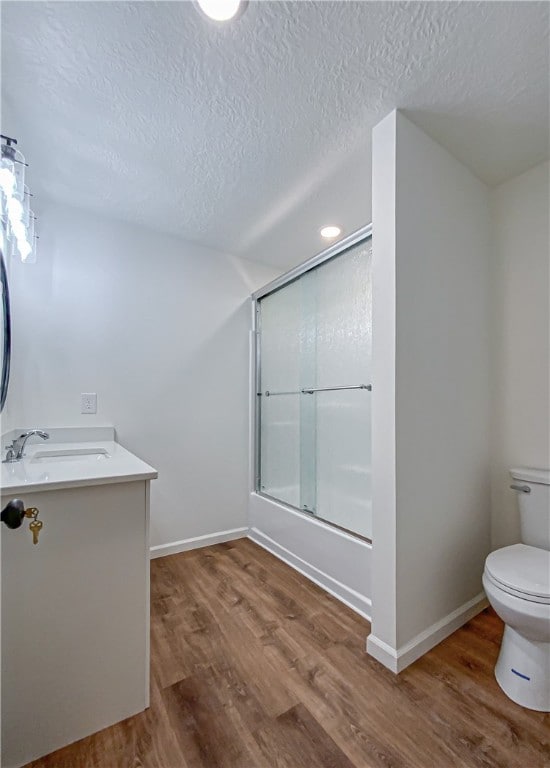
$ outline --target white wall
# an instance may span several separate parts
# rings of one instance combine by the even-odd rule
[[[11,264],[10,275],[13,314],[14,348],[7,417],[2,428],[114,424],[119,442],[158,469],[160,478],[151,484],[151,545],[160,545],[247,525],[248,495],[248,404],[250,293],[277,275],[274,269],[186,243],[172,237],[41,201],[39,258],[36,265]],[[98,415],[80,415],[80,392],[98,392]]]
[[[509,490],[509,468],[516,466],[550,467],[550,323],[549,300],[550,278],[549,207],[549,163],[543,164],[501,185],[491,192],[495,244],[492,265],[494,315],[493,320],[494,358],[492,396],[493,415],[492,534],[494,549],[520,540],[519,517],[516,494]]]
[[[488,189],[452,156],[399,113],[393,112],[374,129],[373,192],[373,309],[374,366],[373,375],[373,638],[368,640],[371,652],[382,649],[398,669],[454,628],[482,599],[481,574],[490,543],[489,447],[489,288],[490,222]]]

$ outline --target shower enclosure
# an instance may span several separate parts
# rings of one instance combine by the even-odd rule
[[[371,379],[372,311],[371,228],[365,227],[256,294],[256,390],[255,471],[256,493],[364,539],[371,540]]]

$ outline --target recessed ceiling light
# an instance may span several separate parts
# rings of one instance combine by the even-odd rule
[[[241,15],[244,11],[247,4],[246,0],[197,0],[197,3],[202,12],[211,19],[218,21],[227,21]]]
[[[342,231],[340,227],[336,226],[324,226],[320,231],[321,237],[328,239],[333,239],[339,236]]]

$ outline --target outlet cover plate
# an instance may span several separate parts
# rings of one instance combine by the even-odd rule
[[[97,414],[97,393],[81,393],[81,414]]]

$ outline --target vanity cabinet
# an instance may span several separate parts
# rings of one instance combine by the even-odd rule
[[[149,705],[149,478],[46,490],[19,490],[16,494],[3,489],[2,506],[17,496],[29,507],[38,507],[43,524],[38,544],[34,546],[27,519],[19,530],[2,530],[2,768],[15,768],[143,710]]]

